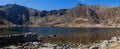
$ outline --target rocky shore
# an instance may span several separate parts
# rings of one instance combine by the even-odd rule
[[[16,41],[17,41],[16,45],[12,44],[8,46],[1,47],[1,49],[120,49],[120,36],[115,36],[113,37],[109,40],[101,40],[100,42],[92,44],[87,45],[81,44],[83,43],[73,44],[67,43],[63,44],[59,45],[61,44],[50,43],[52,42],[44,43],[36,40],[37,37],[38,39],[38,36],[36,34],[32,33],[27,33],[23,34],[18,36],[23,36],[21,37],[23,38],[19,37],[16,38],[14,37],[17,36],[19,35],[17,35],[6,36],[7,40],[6,38],[5,42],[6,42],[12,41],[14,43]],[[3,42],[5,41],[2,41],[1,42],[0,45],[3,45],[1,43],[5,43]],[[11,39],[13,40],[8,39],[12,37],[11,36],[15,38],[13,38]],[[21,43],[21,41],[24,41],[24,43]],[[2,39],[3,40],[1,36],[0,39]],[[54,34],[53,36],[55,36]],[[75,46],[76,45],[78,46]]]
[[[17,34],[8,35],[4,36],[0,36],[0,47],[5,46],[12,44],[16,44],[17,45],[19,43],[32,42],[36,40],[37,40],[37,34],[36,33],[28,32],[30,33]]]

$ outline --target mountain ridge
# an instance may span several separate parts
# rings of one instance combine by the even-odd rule
[[[26,25],[41,26],[53,26],[68,27],[66,26],[71,27],[77,27],[75,26],[79,27],[94,26],[98,25],[99,26],[117,26],[115,25],[119,26],[120,20],[119,21],[120,13],[120,8],[118,7],[103,6],[101,5],[97,6],[99,5],[94,5],[88,6],[84,4],[77,4],[75,7],[67,9],[54,10],[48,11],[43,10],[42,12],[42,10],[38,10],[34,9],[19,5],[15,4],[11,4],[4,6],[0,6],[0,25],[8,25],[6,26],[10,25],[8,26],[13,25]]]

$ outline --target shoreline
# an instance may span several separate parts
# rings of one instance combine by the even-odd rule
[[[28,25],[16,25],[18,26],[15,25],[11,26],[13,25],[9,26],[0,25],[0,28],[6,28],[19,27],[53,27],[66,28],[120,28],[120,26],[93,26],[95,25],[91,26],[40,26]]]
[[[87,45],[84,45],[80,43],[79,42],[76,47],[76,44],[72,44],[68,43],[60,45],[59,44],[51,43],[47,42],[49,43],[44,43],[36,41],[32,42],[26,42],[22,44],[16,45],[18,46],[12,45],[4,47],[1,48],[5,48],[16,49],[28,48],[27,49],[31,48],[36,49],[114,49],[112,48],[116,49],[120,49],[120,45],[119,47],[120,43],[120,36],[115,36],[110,39],[108,40],[100,40],[100,42]]]

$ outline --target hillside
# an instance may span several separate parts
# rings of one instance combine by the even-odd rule
[[[21,26],[25,25],[28,26],[26,25],[33,26],[53,26],[68,27],[100,27],[109,26],[107,27],[112,26],[120,26],[119,24],[120,22],[120,7],[113,7],[107,6],[97,5],[93,5],[89,6],[82,4],[77,4],[75,7],[67,9],[54,10],[48,11],[42,11],[34,9],[19,5],[15,4],[7,4],[9,5],[1,6],[0,7],[0,25],[10,26],[15,25],[21,25]]]

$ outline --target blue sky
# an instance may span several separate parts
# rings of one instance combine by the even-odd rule
[[[81,3],[86,3],[88,5],[94,4],[98,4],[110,6],[120,6],[120,0],[0,0],[0,5],[13,4],[17,4],[29,7],[40,10],[48,10],[61,9],[74,7],[76,4]]]

